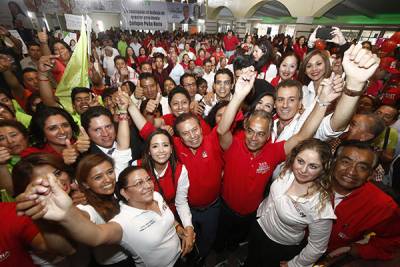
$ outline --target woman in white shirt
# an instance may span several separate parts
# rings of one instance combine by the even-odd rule
[[[331,65],[328,57],[326,53],[320,50],[316,49],[306,55],[299,68],[299,79],[303,84],[303,104],[305,108],[309,107],[313,103],[314,99],[318,94],[317,89],[320,85],[323,79],[331,77]]]
[[[260,205],[257,212],[257,221],[253,226],[250,237],[249,248],[249,254],[245,266],[279,266],[283,267],[306,266],[312,266],[326,250],[332,226],[332,221],[336,218],[330,201],[331,193],[331,185],[329,175],[329,169],[331,154],[329,146],[325,143],[317,139],[307,139],[296,146],[286,160],[285,165],[279,178],[273,182],[269,195]],[[306,247],[302,242],[306,233],[308,228],[308,237]]]
[[[35,207],[41,205],[44,219],[56,221],[63,226],[73,239],[93,247],[104,245],[120,245],[132,255],[136,266],[143,267],[172,267],[178,260],[180,255],[184,256],[193,249],[194,239],[188,244],[189,239],[185,236],[184,229],[175,221],[174,216],[160,194],[154,191],[154,185],[150,176],[143,167],[130,166],[120,173],[115,192],[120,202],[120,212],[115,217],[105,224],[94,224],[75,207],[69,197],[59,186],[54,175],[50,174],[47,178],[36,182],[26,193],[30,199],[40,198]],[[181,246],[179,238],[183,239],[187,246]]]
[[[149,135],[149,136],[146,140],[142,160],[136,161],[132,164],[141,166],[145,168],[152,178],[155,186],[155,191],[160,193],[175,216],[179,216],[181,222],[185,230],[185,234],[193,238],[194,240],[194,234],[192,222],[192,217],[187,198],[189,187],[188,173],[185,165],[179,162],[174,148],[172,136],[165,129],[157,129]]]
[[[89,154],[79,161],[76,171],[76,176],[80,189],[85,195],[87,201],[87,205],[76,205],[82,211],[83,215],[96,224],[103,224],[109,221],[120,212],[120,207],[114,193],[116,181],[116,175],[113,160],[105,154],[101,153]],[[118,266],[131,266],[135,263],[132,258],[127,256],[119,245],[103,245],[93,248],[93,254],[96,261],[99,266],[115,265]]]

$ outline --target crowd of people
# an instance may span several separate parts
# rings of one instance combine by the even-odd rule
[[[317,39],[319,27],[307,38],[279,35],[272,37],[247,34],[242,40],[231,31],[215,34],[191,34],[180,31],[150,33],[112,29],[92,35],[88,69],[80,69],[90,77],[90,86],[69,88],[73,111],[67,109],[67,99],[56,96],[57,87],[65,72],[74,50],[58,36],[45,31],[25,33],[28,53],[22,54],[22,43],[0,26],[0,188],[15,199],[15,203],[0,202],[0,266],[205,266],[211,252],[216,254],[215,266],[228,266],[227,252],[234,253],[243,242],[248,242],[248,253],[236,266],[344,266],[354,261],[376,261],[383,264],[400,259],[400,210],[398,205],[400,189],[400,123],[398,119],[400,104],[400,31],[379,47],[369,43],[346,40],[339,28],[333,27],[328,40]]]

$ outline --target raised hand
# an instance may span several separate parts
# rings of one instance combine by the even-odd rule
[[[79,154],[77,150],[71,143],[69,139],[67,139],[66,142],[66,148],[62,150],[62,156],[65,164],[70,165],[74,163],[79,155]]]
[[[12,62],[9,56],[8,55],[0,54],[0,72],[4,72],[10,69],[12,64]]]
[[[356,46],[352,45],[344,54],[343,60],[342,62],[343,68],[346,74],[346,87],[351,90],[360,91],[362,90],[367,80],[372,76],[379,65],[380,60],[377,55],[366,49],[362,48],[361,44],[357,44]]]
[[[56,221],[60,221],[66,218],[68,211],[73,205],[71,198],[67,194],[60,186],[54,174],[50,173],[47,174],[47,178],[49,186],[49,194],[45,196],[41,196],[39,199],[45,207],[45,212],[44,219]]]
[[[43,27],[43,31],[42,32],[38,32],[38,38],[40,42],[40,43],[45,44],[49,43],[48,42],[48,36],[46,27]]]
[[[235,85],[235,91],[234,95],[238,96],[244,99],[249,93],[252,90],[256,76],[257,76],[257,72],[255,71],[253,65],[242,70],[242,73],[238,79]]]
[[[190,111],[199,116],[202,116],[204,111],[204,105],[202,105],[196,101],[192,101],[190,104]]]
[[[80,192],[79,186],[75,183],[70,184],[71,188],[70,196],[72,200],[72,201],[75,206],[79,204],[86,205],[87,203],[87,199],[85,194],[81,191]]]
[[[134,95],[136,99],[143,99],[144,95],[144,90],[140,85],[140,81],[138,81],[136,88],[134,92]]]
[[[174,136],[174,132],[173,127],[172,127],[169,125],[161,125],[160,128],[165,130],[172,136]]]
[[[9,32],[4,26],[0,26],[0,36],[5,36],[9,34]]]
[[[149,113],[153,114],[157,109],[160,103],[162,97],[160,92],[158,92],[158,93],[155,100],[151,99],[148,102],[146,106],[146,111]]]
[[[101,106],[98,100],[98,96],[97,95],[93,95],[92,93],[91,98],[89,104],[90,107]]]
[[[341,46],[342,44],[343,46],[346,42],[346,40],[343,34],[339,28],[337,27],[332,27],[332,29],[333,29],[331,33],[333,36],[334,37],[330,40],[326,40],[329,42],[332,42]]]
[[[81,153],[83,153],[87,151],[89,149],[90,145],[90,139],[84,128],[81,125],[80,127],[80,132],[76,142],[74,145],[76,149],[77,150]]]
[[[326,79],[323,79],[320,85],[318,98],[320,102],[320,103],[325,104],[331,103],[333,101],[341,95],[344,86],[343,85],[343,80],[339,77],[335,77],[334,73],[332,73],[330,78]]]
[[[39,196],[46,195],[50,192],[48,180],[43,178],[39,178],[29,183],[24,192],[20,194],[16,197],[16,210],[18,216],[28,216],[35,220],[43,218],[44,214],[46,213],[45,209],[45,205],[39,200]]]
[[[41,56],[41,58],[39,60],[38,68],[39,72],[46,73],[54,68],[55,64],[55,60],[60,57],[58,56],[60,55],[50,55],[48,56]]]
[[[214,99],[214,93],[212,92],[207,92],[206,96],[205,94],[203,99],[204,103],[205,103],[210,106],[212,106],[212,103]]]
[[[115,99],[118,109],[121,112],[126,113],[129,106],[131,102],[131,100],[129,96],[126,92],[122,91],[121,88],[118,88],[118,90],[116,94]]]
[[[308,39],[308,43],[307,44],[309,48],[313,48],[315,43],[317,39],[316,37],[316,33],[319,28],[322,28],[320,27],[322,26],[318,25],[309,37]]]
[[[11,156],[9,149],[5,147],[0,147],[0,165],[1,165],[7,164],[8,160],[12,157]]]

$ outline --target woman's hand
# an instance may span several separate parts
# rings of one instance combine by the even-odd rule
[[[12,157],[11,156],[9,149],[5,147],[0,147],[0,165],[4,165],[7,164],[8,160]]]
[[[122,91],[121,88],[118,88],[118,90],[115,99],[117,105],[120,112],[126,113],[131,102],[129,95],[125,92]]]
[[[65,147],[62,151],[62,156],[65,164],[70,165],[74,163],[79,155],[79,154],[76,148],[72,145],[71,146],[71,142],[68,138],[66,141],[66,149]]]
[[[332,27],[333,31],[332,29],[331,35],[333,35],[333,38],[331,40],[327,40],[328,42],[332,42],[341,46],[345,44],[346,44],[346,40],[343,34],[339,28],[337,27]]]
[[[313,32],[309,37],[307,45],[309,48],[313,48],[317,39],[316,36],[316,34],[319,28],[322,28],[320,27],[322,26],[318,25]]]
[[[235,85],[235,91],[234,96],[238,96],[242,99],[244,99],[249,93],[252,90],[256,76],[257,76],[257,72],[255,71],[253,65],[242,70],[242,73],[238,79]]]
[[[45,205],[38,199],[40,194],[44,195],[48,194],[49,190],[49,185],[47,179],[39,178],[33,181],[28,185],[23,193],[19,194],[16,198],[16,210],[18,216],[26,216],[30,217],[34,220],[42,219],[45,213],[46,213],[45,209]]]
[[[39,72],[42,73],[46,73],[53,69],[55,65],[55,62],[56,58],[59,58],[59,55],[50,55],[48,56],[41,56],[39,60],[38,67]]]
[[[335,77],[334,73],[332,73],[330,78],[326,79],[323,79],[320,85],[318,98],[320,102],[320,104],[328,104],[332,102],[340,96],[343,90],[344,84],[344,83],[340,76]]]

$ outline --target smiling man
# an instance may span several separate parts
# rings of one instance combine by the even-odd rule
[[[333,226],[328,247],[328,252],[330,256],[329,261],[334,261],[347,255],[368,260],[387,260],[392,258],[394,253],[399,250],[400,238],[400,210],[398,206],[391,197],[387,195],[371,182],[368,181],[378,161],[378,156],[367,143],[354,141],[346,141],[341,144],[337,150],[332,169],[332,183],[334,194],[334,207],[337,218]],[[367,234],[375,233],[367,238]]]

